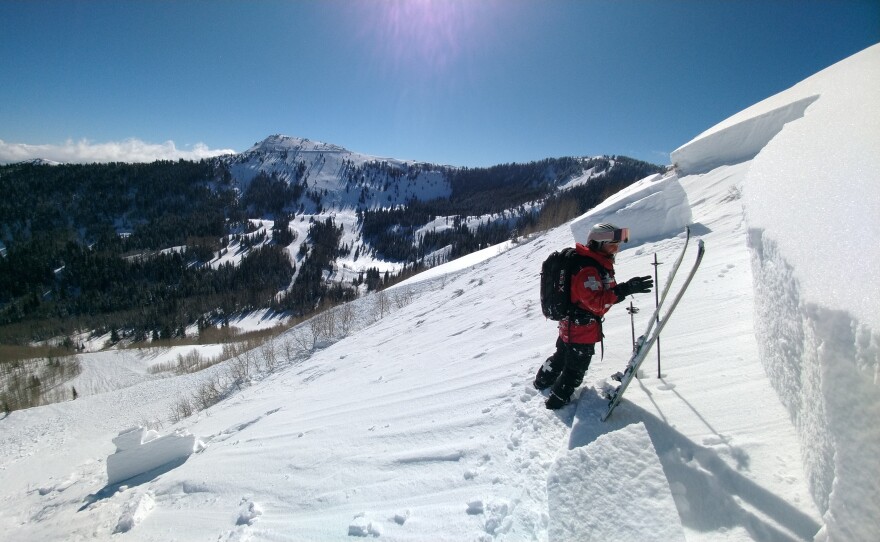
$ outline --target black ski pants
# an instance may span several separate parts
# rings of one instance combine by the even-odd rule
[[[556,350],[538,370],[535,380],[535,387],[542,390],[552,386],[551,392],[563,401],[568,401],[577,387],[581,385],[595,350],[594,344],[566,344],[560,337],[556,343]]]

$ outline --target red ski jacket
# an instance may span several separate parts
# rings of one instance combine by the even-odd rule
[[[564,343],[587,344],[593,344],[602,340],[601,319],[611,306],[620,300],[613,290],[616,284],[612,259],[577,242],[575,248],[578,254],[590,258],[595,264],[588,264],[573,276],[571,284],[571,298],[572,302],[595,317],[588,321],[584,318],[575,318],[573,322],[565,318],[559,322],[559,336]]]

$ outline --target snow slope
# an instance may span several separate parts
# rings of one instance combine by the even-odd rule
[[[552,251],[574,241],[569,224],[522,242],[473,265],[412,281],[384,294],[398,301],[387,305],[378,294],[355,302],[357,321],[346,336],[323,342],[309,356],[281,360],[274,371],[254,372],[221,403],[176,424],[168,423],[168,412],[184,393],[194,393],[203,381],[230,368],[232,360],[196,375],[142,381],[66,403],[15,412],[0,421],[0,531],[10,540],[349,540],[360,537],[415,541],[592,539],[722,541],[735,540],[878,540],[877,429],[871,424],[877,403],[877,331],[866,320],[810,297],[804,282],[826,276],[826,268],[800,264],[789,251],[784,231],[752,214],[751,192],[769,168],[805,151],[803,138],[788,137],[789,128],[810,129],[812,141],[822,141],[833,122],[809,123],[814,107],[871,109],[868,103],[825,102],[826,93],[789,124],[758,148],[752,159],[727,163],[706,171],[674,174],[685,196],[663,200],[688,203],[693,230],[708,246],[704,263],[663,336],[660,378],[650,358],[644,375],[605,424],[598,420],[602,402],[594,388],[624,364],[631,340],[630,317],[619,306],[605,319],[605,354],[594,359],[576,403],[550,413],[530,383],[536,369],[553,350],[556,326],[542,317],[537,298],[539,264]],[[119,433],[155,418],[167,421],[151,426],[163,435],[193,435],[198,443],[174,454],[171,462],[118,484],[108,484],[107,462]],[[618,255],[618,278],[650,273],[655,252],[661,262],[671,262],[683,244],[679,233],[628,247]],[[876,64],[876,46],[838,65],[826,75],[826,84],[844,87],[860,84],[866,55]],[[802,227],[820,229],[831,226],[791,200],[801,180],[776,173],[790,184],[776,207],[801,216]],[[852,217],[870,209],[878,190],[876,182],[853,200]],[[654,295],[636,296],[636,329],[645,326]],[[830,169],[828,183],[841,193],[850,179],[838,176]],[[278,340],[298,341],[310,327],[306,323]],[[858,284],[858,266],[844,268],[842,278]],[[872,154],[866,175],[875,178],[880,165]],[[876,258],[876,249],[866,247],[862,257]],[[856,128],[873,121],[866,113]],[[846,402],[833,392],[847,389]]]

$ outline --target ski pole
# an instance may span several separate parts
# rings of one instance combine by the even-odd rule
[[[630,306],[625,310],[630,314],[631,318],[631,322],[632,338],[633,349],[637,348],[636,347],[636,341],[634,327],[634,314],[638,313],[639,309],[633,306],[632,300],[630,302]]]
[[[654,268],[655,292],[655,307],[659,307],[659,289],[658,268],[661,263],[657,259],[657,254],[655,251],[654,258],[654,263],[652,264]],[[659,335],[656,342],[657,360],[657,379],[661,378],[660,336]],[[656,315],[656,320],[659,325],[659,311]]]

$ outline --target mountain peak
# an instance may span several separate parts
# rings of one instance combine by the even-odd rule
[[[274,134],[255,144],[249,151],[276,152],[292,151],[319,152],[347,152],[347,150],[337,145],[330,144],[311,140],[306,138],[292,137],[280,134]]]

